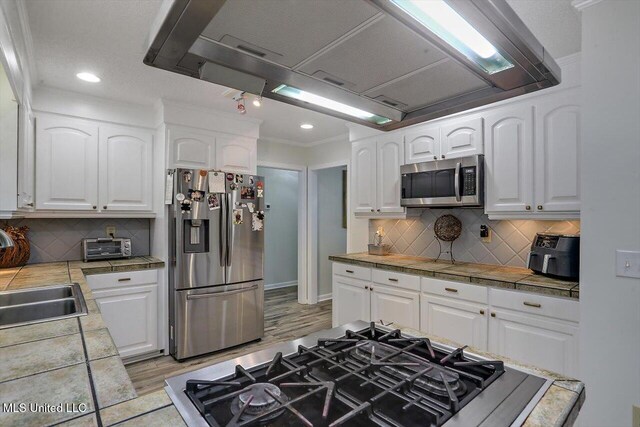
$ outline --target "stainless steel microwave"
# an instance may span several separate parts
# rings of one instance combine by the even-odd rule
[[[401,205],[407,207],[484,207],[484,155],[474,155],[474,156],[404,165],[401,169]]]

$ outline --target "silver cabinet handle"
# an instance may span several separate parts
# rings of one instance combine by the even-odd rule
[[[454,288],[450,288],[446,287],[445,290],[449,292],[456,293],[458,293],[458,290]]]
[[[258,287],[258,285],[253,285],[253,286],[236,290],[226,291],[215,292],[203,294],[187,295],[187,300],[200,299],[214,297],[224,296],[236,294],[256,290]]]
[[[394,282],[398,282],[398,279],[394,278],[388,278],[389,281]]]
[[[119,281],[117,282],[124,282],[131,281],[131,278],[121,278],[117,280]]]
[[[529,301],[525,301],[522,303],[526,306],[537,308],[541,308],[541,304],[537,303],[527,302]]]
[[[347,273],[353,274],[355,272],[352,270],[345,270],[346,274]]]

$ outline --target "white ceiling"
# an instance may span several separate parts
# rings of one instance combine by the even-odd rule
[[[156,69],[142,64],[149,30],[162,1],[158,0],[25,0],[33,39],[34,53],[39,84],[132,103],[152,105],[159,97],[210,108],[233,111],[235,107],[233,100],[222,97],[225,87]],[[266,99],[260,109],[247,102],[247,116],[262,119],[261,135],[268,139],[291,141],[307,144],[339,136],[347,132],[345,121],[308,110]],[[578,12],[573,9],[569,0],[507,0],[525,23],[552,55],[556,58],[580,51],[580,21]],[[103,78],[100,84],[92,84],[79,81],[74,75],[81,71],[90,71]],[[307,131],[300,129],[300,123],[313,123],[314,129]]]

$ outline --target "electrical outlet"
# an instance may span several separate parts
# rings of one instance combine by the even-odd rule
[[[116,231],[116,227],[114,226],[106,226],[105,230],[108,237],[109,236],[115,236]]]
[[[490,243],[491,241],[492,236],[492,232],[490,228],[489,227],[485,225],[481,225],[480,228],[480,233],[481,241],[484,243]]]
[[[632,427],[640,427],[640,406],[635,406],[634,404],[633,409],[633,416]]]

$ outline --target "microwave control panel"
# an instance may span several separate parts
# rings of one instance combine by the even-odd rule
[[[462,167],[463,185],[463,196],[472,196],[476,195],[476,167]]]

